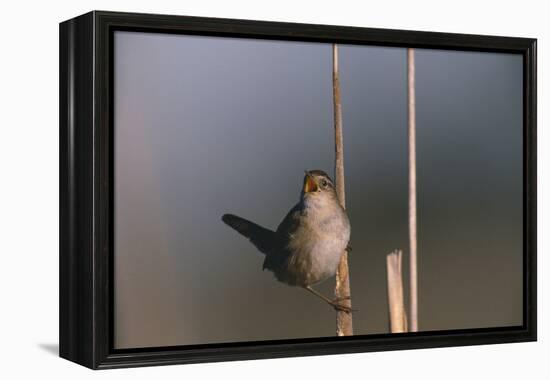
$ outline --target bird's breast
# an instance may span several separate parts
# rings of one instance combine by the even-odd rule
[[[289,237],[289,250],[291,254],[289,258],[287,270],[293,277],[297,279],[298,285],[311,285],[325,280],[335,275],[340,259],[348,243],[350,235],[350,229],[349,222],[345,214],[333,214],[331,215],[323,215],[323,217],[309,215],[304,219],[304,223]]]

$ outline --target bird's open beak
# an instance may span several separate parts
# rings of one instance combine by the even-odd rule
[[[306,176],[305,176],[303,192],[305,193],[314,192],[318,190],[318,188],[317,184],[311,175],[306,170]]]

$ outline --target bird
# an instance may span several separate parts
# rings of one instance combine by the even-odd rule
[[[276,280],[291,286],[301,287],[320,298],[336,310],[350,313],[354,310],[341,302],[350,297],[331,299],[311,287],[335,276],[343,252],[351,250],[350,246],[351,224],[345,209],[339,203],[335,186],[331,178],[322,170],[306,170],[299,201],[286,215],[275,231],[233,214],[224,214],[221,221],[248,239],[265,257],[262,269],[272,271]]]

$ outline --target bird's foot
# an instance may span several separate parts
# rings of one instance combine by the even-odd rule
[[[352,313],[353,311],[357,311],[348,306],[343,303],[344,301],[348,301],[352,298],[349,296],[339,297],[335,299],[330,299],[322,294],[313,289],[311,286],[305,286],[304,288],[315,295],[320,298],[333,307],[336,311],[342,311],[348,313]]]
[[[351,313],[358,310],[352,308],[351,307],[344,304],[343,302],[346,301],[350,300],[352,298],[349,296],[343,296],[345,297],[340,297],[336,298],[330,302],[330,303],[336,311],[342,311],[347,313]]]
[[[336,302],[331,303],[331,304],[336,311],[340,311],[348,313],[351,313],[357,311],[356,309],[353,309],[350,307],[341,303],[339,303],[335,301]]]
[[[350,300],[351,298],[351,296],[344,296],[342,297],[338,297],[333,300],[333,301],[338,303],[342,301]]]

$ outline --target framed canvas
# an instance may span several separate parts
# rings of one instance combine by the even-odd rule
[[[60,356],[93,369],[528,341],[536,340],[536,39],[93,11],[60,24]]]

